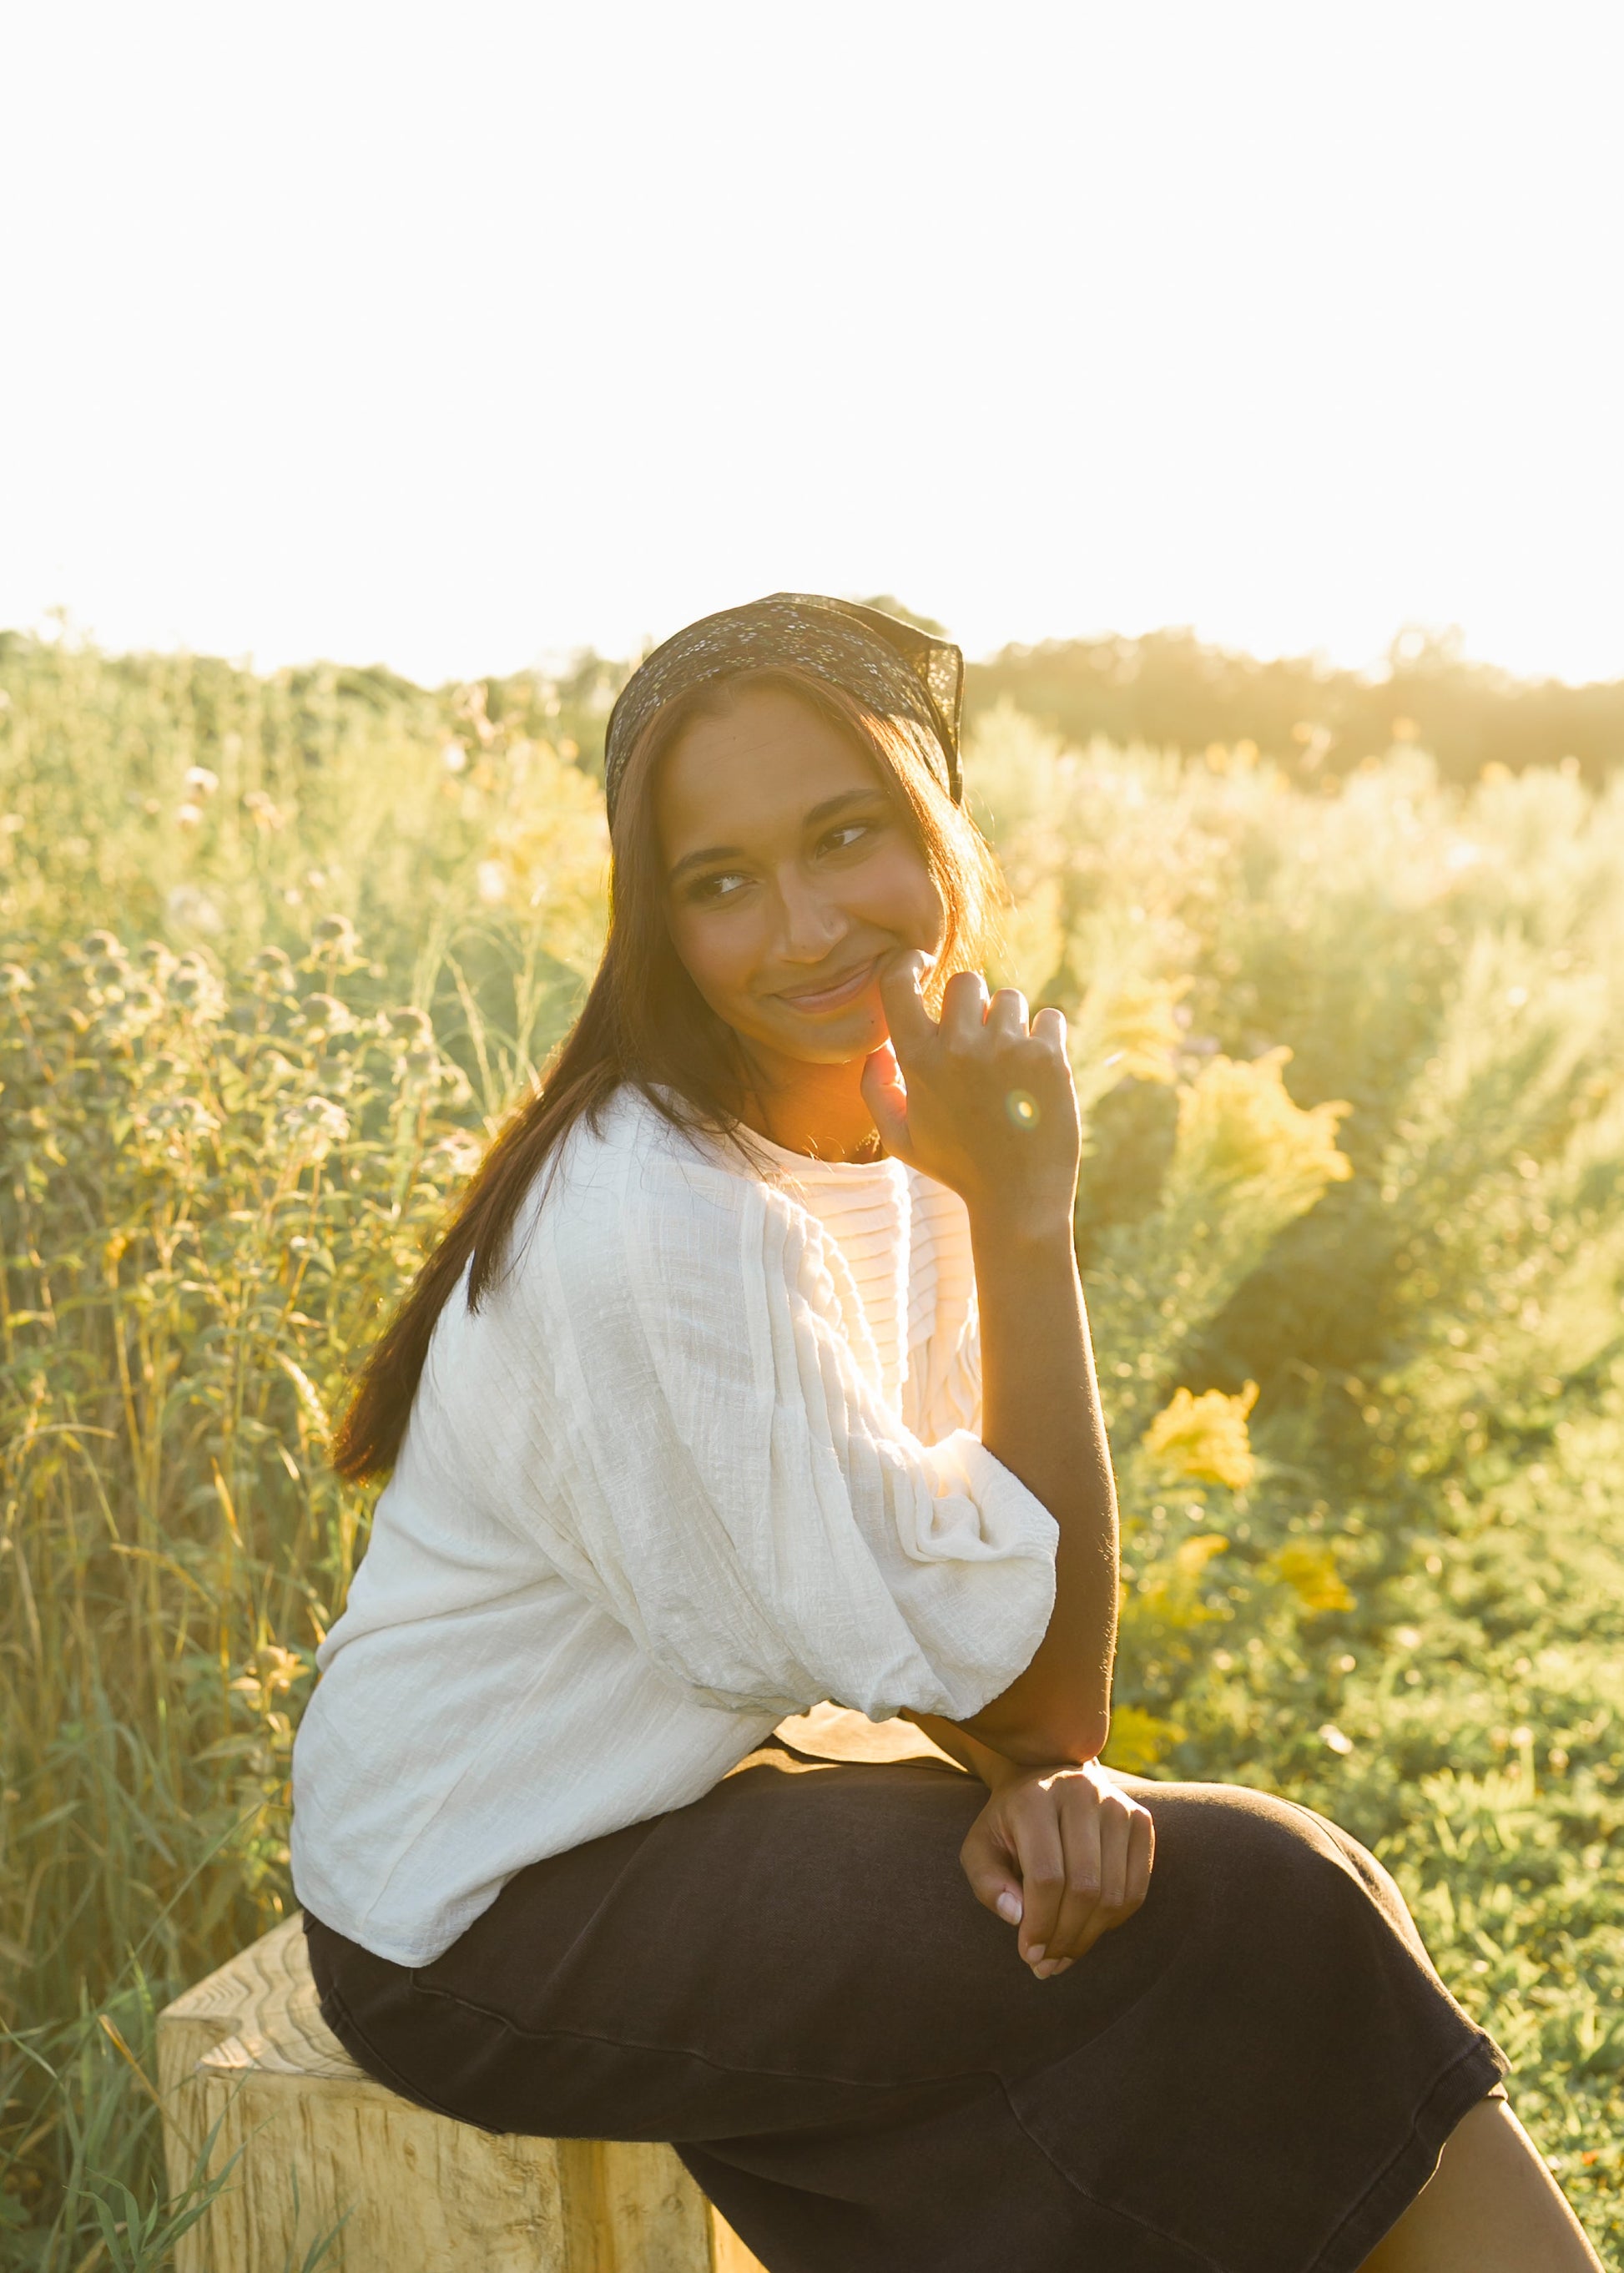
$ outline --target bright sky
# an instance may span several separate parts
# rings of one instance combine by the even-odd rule
[[[1615,2],[1079,0],[57,0],[9,12],[0,79],[0,624],[30,624],[57,602],[107,643],[390,664],[422,679],[512,668],[582,642],[620,652],[711,608],[783,586],[901,596],[982,653],[1008,640],[1179,624],[1251,649],[1372,660],[1402,623],[1462,626],[1470,651],[1526,671],[1624,677],[1624,11]]]

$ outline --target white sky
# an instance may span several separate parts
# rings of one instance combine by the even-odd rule
[[[1568,677],[1624,676],[1624,11],[1613,1],[1264,0],[53,0],[9,11],[0,64],[0,624],[28,624],[57,602],[107,643],[389,663],[423,679],[511,668],[585,641],[618,652],[711,608],[781,586],[901,596],[982,653],[1006,640],[1184,623],[1223,642],[1370,661],[1403,622],[1462,626],[1472,654]]]

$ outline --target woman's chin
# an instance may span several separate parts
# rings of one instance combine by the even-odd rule
[[[804,1063],[831,1066],[862,1061],[886,1040],[889,1030],[878,1002],[859,1001],[838,1016],[821,1019],[796,1018],[789,1031],[774,1031],[773,1045],[783,1055]]]

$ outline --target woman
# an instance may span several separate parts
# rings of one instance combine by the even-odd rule
[[[958,651],[870,610],[786,594],[693,625],[647,658],[617,702],[605,751],[614,868],[611,937],[584,1010],[542,1090],[504,1131],[364,1375],[335,1452],[351,1478],[394,1471],[297,1747],[294,1865],[325,2014],[362,2066],[417,2101],[504,2132],[666,2139],[772,2273],[1339,2273],[1356,2267],[1557,2273],[1597,2263],[1498,2088],[1503,2060],[1432,1973],[1395,1887],[1354,1841],[1303,1809],[1244,1789],[1150,1783],[1103,1770],[1117,1587],[1113,1489],[1071,1232],[1080,1138],[1062,1018],[976,974],[997,874],[959,802]],[[818,1743],[831,1703],[923,1735],[843,1761]]]

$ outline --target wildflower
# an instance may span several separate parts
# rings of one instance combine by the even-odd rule
[[[138,1125],[148,1132],[169,1140],[171,1151],[217,1133],[221,1125],[216,1116],[199,1100],[188,1095],[161,1101],[137,1116]]]
[[[279,1117],[279,1125],[293,1144],[311,1159],[323,1159],[333,1144],[343,1142],[350,1133],[350,1117],[340,1104],[316,1094],[289,1106]]]
[[[1244,1489],[1255,1477],[1255,1459],[1250,1445],[1247,1419],[1259,1394],[1258,1384],[1249,1381],[1238,1398],[1211,1390],[1196,1398],[1187,1388],[1178,1388],[1171,1404],[1154,1418],[1143,1440],[1146,1451],[1168,1477],[1222,1483],[1233,1490]]]
[[[171,922],[179,926],[213,934],[220,928],[222,920],[219,909],[207,894],[196,886],[183,884],[173,889],[167,896],[166,909]]]
[[[224,1013],[226,997],[222,986],[201,957],[193,953],[181,956],[169,979],[168,990],[169,1000],[200,1021],[216,1019]]]
[[[456,1131],[447,1136],[430,1147],[425,1158],[425,1166],[432,1173],[437,1168],[447,1180],[460,1180],[472,1174],[480,1162],[483,1149],[477,1139],[465,1132]]]
[[[449,741],[442,747],[441,762],[446,771],[453,776],[460,774],[465,769],[468,762],[468,752],[460,742]]]
[[[432,1043],[433,1032],[432,1022],[427,1013],[414,1006],[402,1006],[387,1011],[386,1019],[388,1031],[398,1039],[415,1045],[425,1046]]]
[[[507,870],[501,862],[492,859],[478,863],[476,872],[477,888],[480,899],[487,904],[498,904],[507,898],[509,881]]]
[[[207,799],[214,795],[219,788],[219,777],[213,770],[195,764],[188,769],[184,776],[184,784],[194,799]]]
[[[94,1031],[99,1041],[109,1046],[121,1046],[132,1041],[158,1017],[163,1009],[163,999],[157,988],[143,980],[134,980],[121,988],[112,990],[112,997],[96,1021]]]
[[[1347,1756],[1354,1748],[1353,1740],[1333,1723],[1327,1722],[1320,1727],[1317,1733],[1320,1741],[1331,1751],[1340,1756]]]
[[[266,792],[257,789],[244,793],[243,803],[257,828],[267,833],[280,829],[285,825],[286,816]]]
[[[203,818],[203,808],[194,802],[189,800],[182,803],[176,808],[175,816],[177,823],[184,828],[192,828],[200,824]]]
[[[353,1031],[356,1022],[344,1002],[330,994],[317,992],[304,996],[301,1008],[307,1032],[312,1039],[345,1034]]]
[[[349,956],[353,954],[358,946],[357,935],[350,919],[342,914],[333,913],[321,918],[313,927],[312,937],[312,953]],[[309,881],[316,884],[317,872],[312,871]]]
[[[34,988],[34,983],[29,973],[20,965],[14,963],[0,964],[0,993],[16,998]]]
[[[1352,1108],[1345,1102],[1326,1102],[1306,1110],[1298,1107],[1283,1086],[1282,1071],[1292,1053],[1282,1046],[1251,1061],[1236,1061],[1217,1054],[1180,1096],[1176,1174],[1180,1185],[1252,1184],[1293,1191],[1311,1204],[1329,1183],[1351,1176],[1351,1164],[1335,1145],[1337,1121]]]
[[[1313,1616],[1353,1608],[1353,1597],[1342,1577],[1331,1548],[1323,1542],[1291,1542],[1278,1549],[1264,1565],[1268,1575],[1292,1588],[1304,1611]]]
[[[265,994],[292,992],[296,982],[291,963],[284,950],[275,947],[268,947],[256,952],[249,960],[247,967],[256,991]]]
[[[258,1708],[267,1710],[274,1699],[309,1675],[310,1669],[297,1654],[276,1643],[267,1643],[256,1651],[252,1667],[229,1682],[231,1690],[248,1694]]]

